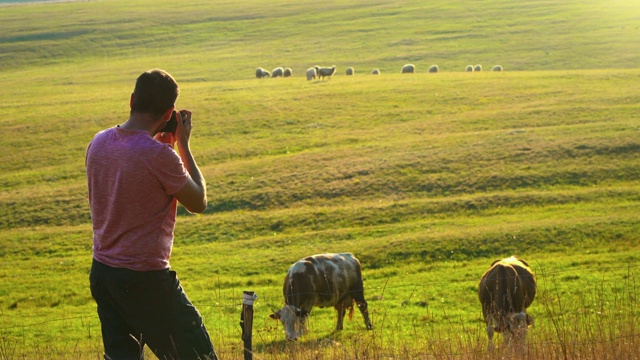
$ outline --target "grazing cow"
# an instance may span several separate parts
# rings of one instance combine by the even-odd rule
[[[334,307],[338,313],[336,331],[343,330],[343,320],[348,307],[350,320],[354,311],[354,300],[364,318],[365,324],[368,330],[372,329],[364,294],[360,262],[350,253],[339,253],[337,254],[321,254],[307,257],[296,262],[289,269],[285,278],[283,290],[285,301],[285,306],[269,316],[274,319],[280,320],[284,326],[287,340],[296,340],[306,332],[306,321],[311,311],[314,306],[322,308],[330,306]]]
[[[513,345],[524,345],[529,325],[533,324],[533,318],[526,311],[533,301],[536,294],[536,278],[526,262],[513,256],[505,259],[494,261],[489,270],[485,272],[480,281],[478,293],[482,308],[484,318],[487,326],[488,344],[489,350],[493,349],[492,339],[494,332],[503,333],[504,339],[503,346]]]

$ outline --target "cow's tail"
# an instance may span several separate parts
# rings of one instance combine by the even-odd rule
[[[502,293],[499,293],[495,300],[494,299],[498,317],[498,324],[496,327],[496,331],[501,332],[508,330],[509,326],[509,314],[519,310],[517,305],[513,302],[517,301],[515,293],[516,293],[516,288],[517,274],[514,268],[511,265],[497,266],[497,283],[496,288],[502,290]]]

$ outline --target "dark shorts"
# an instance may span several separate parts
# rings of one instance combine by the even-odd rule
[[[143,355],[143,348],[146,344],[159,359],[217,359],[208,333],[202,321],[202,317],[186,296],[174,271],[166,270],[142,272],[108,266],[94,260],[92,266],[90,277],[91,292],[97,304],[105,350],[105,358],[114,360],[123,359],[141,359]]]

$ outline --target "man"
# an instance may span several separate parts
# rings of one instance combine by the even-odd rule
[[[161,132],[174,112],[179,89],[173,77],[163,70],[155,69],[140,74],[130,99],[130,118],[121,125],[99,132],[88,145],[86,156],[86,166],[93,231],[93,262],[90,277],[90,285],[100,318],[106,359],[140,359],[143,355],[143,348],[146,344],[159,359],[217,359],[212,343],[199,313],[186,296],[174,271],[170,271],[169,260],[171,253],[178,200],[189,212],[202,213],[207,206],[205,181],[190,151],[189,143],[192,127],[192,113],[184,109],[178,113],[175,133]],[[178,155],[172,148],[177,141]]]

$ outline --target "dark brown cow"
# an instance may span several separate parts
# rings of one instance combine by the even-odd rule
[[[269,316],[274,319],[279,319],[284,325],[287,340],[295,340],[306,332],[306,321],[311,311],[314,306],[322,308],[330,306],[334,307],[338,313],[336,331],[342,330],[346,309],[350,309],[349,316],[352,317],[355,302],[363,316],[367,330],[372,328],[364,293],[360,262],[351,253],[341,253],[337,254],[320,254],[301,259],[290,267],[285,278],[283,290],[285,301],[285,306]]]
[[[492,340],[494,332],[503,333],[504,339],[503,345],[508,346],[512,344],[517,345],[523,345],[527,334],[528,328],[533,322],[533,318],[526,313],[526,309],[530,306],[535,297],[537,288],[535,276],[526,262],[513,256],[512,257],[495,261],[490,268],[481,278],[478,291],[484,318],[487,325],[488,345],[489,350],[493,348]]]

